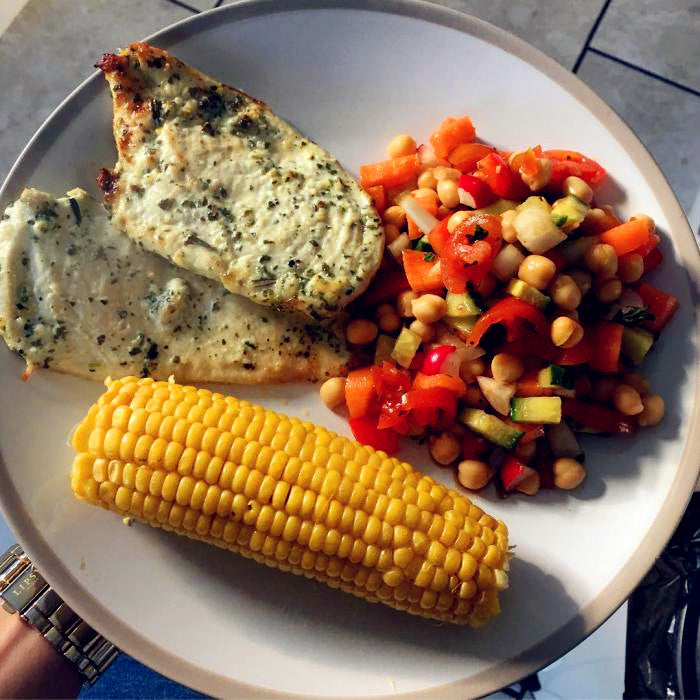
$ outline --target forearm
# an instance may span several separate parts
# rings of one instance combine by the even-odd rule
[[[76,697],[81,686],[81,679],[76,670],[41,635],[37,630],[23,622],[18,614],[9,614],[0,607],[0,697],[27,698],[60,698]]]

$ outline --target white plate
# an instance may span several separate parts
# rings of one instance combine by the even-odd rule
[[[404,130],[423,140],[445,115],[471,115],[482,138],[511,149],[536,144],[580,150],[601,161],[613,174],[604,196],[624,215],[647,211],[664,233],[665,262],[657,283],[681,298],[681,310],[650,362],[652,381],[667,399],[668,415],[662,426],[630,440],[591,440],[587,446],[589,476],[583,488],[573,494],[552,492],[500,501],[490,494],[474,499],[509,524],[516,555],[512,567],[512,588],[503,595],[503,614],[479,632],[413,618],[181,538],[140,526],[127,528],[113,515],[77,502],[69,491],[67,434],[101,390],[100,385],[39,371],[27,385],[19,381],[22,363],[4,350],[0,353],[0,444],[3,511],[40,568],[74,608],[122,648],[164,674],[211,694],[230,697],[280,692],[332,696],[360,696],[407,693],[460,698],[490,692],[550,662],[589,634],[627,597],[660,550],[681,516],[697,475],[698,438],[696,292],[698,252],[681,210],[660,172],[634,136],[606,106],[570,74],[513,36],[460,14],[419,3],[293,1],[241,3],[182,22],[152,39],[193,65],[260,98],[356,171],[360,163],[380,159],[391,136]],[[28,184],[60,194],[77,184],[92,190],[97,169],[114,163],[108,94],[101,77],[93,75],[60,106],[26,149],[2,190],[3,207]],[[347,434],[345,423],[321,407],[314,387],[235,389],[280,411],[306,416]],[[418,466],[444,480],[452,479],[417,452]]]

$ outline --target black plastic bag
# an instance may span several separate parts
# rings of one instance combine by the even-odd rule
[[[695,493],[680,524],[660,557],[629,599],[628,610],[625,683],[624,698],[631,700],[639,698],[700,698],[700,644],[698,624],[700,609],[700,493]]]

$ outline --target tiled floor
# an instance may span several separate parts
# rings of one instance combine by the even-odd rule
[[[475,15],[516,34],[573,71],[615,109],[634,130],[660,164],[690,218],[694,231],[700,230],[700,5],[696,0],[456,0],[441,0],[440,4]],[[222,4],[221,0],[118,0],[0,0],[0,179],[4,178],[25,143],[59,101],[90,73],[95,56],[194,13]],[[538,698],[569,697],[621,697],[623,684],[625,625],[626,613],[624,607],[584,643],[540,674],[543,689],[534,695]],[[0,551],[13,537],[0,518]],[[175,695],[173,688],[162,690],[162,695]],[[132,695],[138,686],[130,685]]]

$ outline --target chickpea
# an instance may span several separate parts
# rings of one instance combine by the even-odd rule
[[[643,411],[637,415],[638,424],[643,427],[655,426],[659,424],[663,418],[665,413],[665,403],[663,398],[659,395],[642,396]]]
[[[398,294],[397,301],[397,310],[400,316],[406,318],[414,317],[413,316],[412,302],[418,298],[418,294],[411,290],[404,290]]]
[[[408,328],[421,338],[422,342],[427,343],[431,342],[435,338],[436,332],[434,326],[426,324],[419,320],[414,320]]]
[[[460,367],[460,376],[466,384],[470,384],[474,382],[478,376],[482,376],[485,372],[485,363],[479,358],[462,363]]]
[[[613,390],[611,398],[612,402],[616,409],[625,415],[636,415],[642,412],[644,408],[639,393],[635,389],[628,385],[621,383]]]
[[[644,271],[644,260],[640,254],[632,252],[623,255],[618,258],[618,276],[623,283],[628,284],[636,282],[640,279]]]
[[[383,224],[392,224],[401,229],[405,227],[406,223],[406,214],[403,208],[399,205],[392,205],[385,209],[382,215]]]
[[[585,296],[590,290],[592,286],[592,279],[591,274],[587,271],[576,267],[575,269],[569,270],[567,274],[572,278],[579,288],[582,296]]]
[[[621,223],[608,207],[602,208],[594,208],[589,211],[581,225],[581,230],[587,234],[599,234]]]
[[[622,292],[622,284],[618,278],[615,277],[604,280],[595,286],[594,291],[596,298],[602,303],[611,303],[619,298]]]
[[[655,221],[649,216],[645,214],[641,213],[637,213],[630,217],[629,221],[641,220],[646,221],[650,232],[653,233],[656,231]]]
[[[478,385],[473,383],[474,379],[472,378],[471,382],[467,381],[462,374],[462,369],[460,369],[460,377],[462,377],[469,386],[467,386],[467,390],[464,397],[464,402],[470,407],[486,409],[489,406]]]
[[[516,446],[515,453],[518,458],[523,461],[528,462],[534,458],[537,449],[535,441],[531,441],[526,443],[520,443]]]
[[[586,474],[586,470],[582,464],[576,460],[569,458],[562,458],[555,460],[553,465],[554,483],[556,487],[565,490],[569,490],[574,489],[580,485],[585,478]]]
[[[516,486],[516,490],[527,495],[532,496],[536,495],[540,488],[541,482],[539,473],[536,470]]]
[[[628,372],[623,377],[623,382],[637,390],[642,397],[650,393],[650,384],[647,378],[637,372]]]
[[[549,292],[555,304],[560,307],[568,311],[575,310],[579,305],[581,301],[581,292],[572,277],[564,274],[560,274],[555,276],[549,286]]]
[[[455,436],[448,432],[443,432],[432,440],[430,446],[430,455],[438,464],[447,465],[456,460],[461,455],[461,443]]]
[[[556,272],[556,266],[554,262],[548,258],[540,255],[527,255],[521,263],[518,269],[518,277],[523,281],[539,290],[545,289],[549,284]]]
[[[590,204],[593,198],[593,191],[589,185],[585,181],[578,177],[574,176],[569,176],[564,180],[563,187],[563,193],[567,195],[572,195],[587,204]]]
[[[480,460],[470,459],[461,461],[458,465],[457,477],[460,484],[465,488],[471,490],[478,490],[486,486],[492,478],[494,471],[488,464]]]
[[[491,372],[494,379],[499,382],[504,383],[511,383],[517,381],[523,373],[524,368],[522,360],[517,356],[507,353],[498,353],[493,358],[491,364]]]
[[[457,226],[463,222],[469,217],[471,213],[466,210],[461,210],[452,214],[449,219],[447,224],[447,228],[449,233],[453,233]]]
[[[502,230],[501,231],[503,240],[509,243],[516,243],[517,239],[517,233],[513,225],[513,222],[517,214],[517,213],[513,208],[502,213],[500,217]]]
[[[591,391],[591,396],[596,402],[605,403],[611,400],[612,393],[618,384],[618,380],[611,377],[599,377],[592,382]]]
[[[443,179],[438,181],[437,186],[437,193],[443,205],[451,209],[456,208],[460,203],[458,188],[457,184],[454,180],[448,179]]]
[[[461,171],[455,168],[448,167],[444,166],[436,166],[433,170],[435,176],[438,181],[445,179],[452,180],[456,182],[462,175]]]
[[[423,294],[412,302],[412,309],[414,317],[425,324],[431,324],[436,322],[442,318],[447,312],[447,303],[445,299],[435,294]]]
[[[426,188],[418,188],[411,193],[420,198],[429,198],[433,201],[435,205],[438,205],[440,199],[434,189]]]
[[[365,345],[371,343],[376,339],[378,332],[378,328],[375,323],[367,319],[354,319],[346,326],[346,335],[348,342],[358,345]]]
[[[417,149],[416,141],[409,134],[399,134],[390,141],[387,147],[387,153],[390,158],[395,158],[416,153]]]
[[[438,181],[432,169],[427,169],[419,175],[417,180],[417,184],[419,188],[426,188],[434,190],[436,189]]]
[[[453,209],[446,206],[442,204],[440,204],[437,211],[437,218],[441,220],[449,217],[454,211]]]
[[[376,316],[376,322],[381,330],[386,333],[395,333],[401,326],[401,319],[392,305],[388,304],[383,304],[377,309]]]
[[[617,255],[614,248],[611,245],[603,243],[598,243],[589,248],[584,255],[584,262],[586,266],[594,275],[601,279],[607,279],[614,276],[617,272],[618,262]]]
[[[401,262],[403,250],[407,250],[410,246],[410,237],[405,233],[400,233],[397,238],[386,246],[390,253],[397,261]]]
[[[582,326],[575,320],[567,316],[559,316],[553,320],[550,329],[550,335],[553,345],[566,349],[573,347],[579,343],[583,337],[584,332]]]
[[[390,244],[398,238],[401,234],[399,229],[396,225],[392,224],[384,224],[385,240],[387,245]]]
[[[320,398],[329,409],[334,410],[344,404],[345,400],[345,391],[346,379],[343,377],[334,377],[325,381],[320,388]]]

